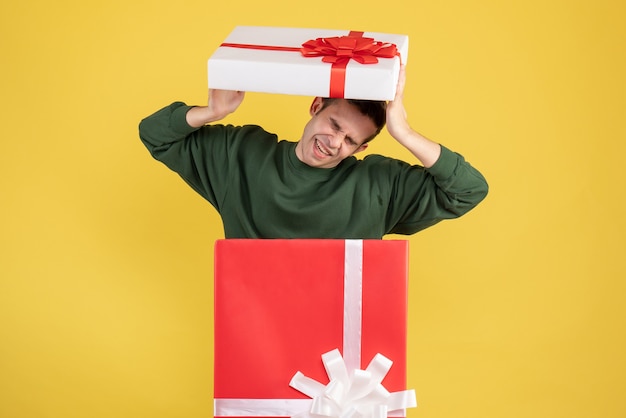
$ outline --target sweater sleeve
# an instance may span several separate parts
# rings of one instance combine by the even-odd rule
[[[486,196],[488,192],[488,185],[482,174],[472,166],[460,155],[442,146],[442,151],[440,157],[434,165],[427,169],[415,166],[403,171],[396,179],[397,200],[399,203],[394,212],[400,214],[389,233],[412,234],[435,224],[442,220],[460,217],[478,205]]]
[[[190,127],[186,121],[186,113],[192,107],[180,102],[175,102],[142,120],[139,125],[139,137],[153,157],[181,176],[192,188],[219,210],[228,176],[229,164],[228,159],[224,157],[228,152],[227,136],[225,127],[221,125],[214,125],[198,128]]]

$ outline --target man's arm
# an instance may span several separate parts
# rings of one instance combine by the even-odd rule
[[[176,143],[185,140],[195,131],[206,125],[220,120],[236,110],[243,101],[244,93],[240,92],[210,89],[207,106],[188,106],[181,102],[176,102],[158,111],[142,120],[139,125],[140,138],[156,159],[160,159],[156,155]]]
[[[410,151],[422,164],[433,181],[434,186],[433,195],[434,199],[419,199],[414,202],[412,197],[404,196],[410,199],[406,202],[411,208],[407,213],[419,213],[418,218],[423,218],[418,223],[414,220],[407,219],[404,226],[394,232],[411,233],[444,219],[458,217],[469,211],[485,198],[489,188],[485,178],[460,155],[435,142],[428,139],[412,129],[408,123],[406,111],[403,104],[403,97],[405,82],[405,69],[402,65],[396,95],[393,101],[388,103],[387,112],[387,128],[391,136]],[[427,208],[429,202],[433,206]],[[422,225],[425,218],[426,223]]]
[[[441,153],[441,146],[437,143],[430,140],[412,129],[408,123],[406,111],[403,104],[403,98],[406,75],[404,65],[402,65],[400,71],[396,94],[394,100],[388,103],[387,112],[387,129],[391,136],[411,152],[415,157],[419,159],[425,168],[429,168],[433,166],[438,159]]]
[[[228,134],[224,126],[218,124],[206,125],[220,120],[237,109],[244,97],[244,93],[219,90],[209,90],[208,106],[191,107],[179,101],[169,105],[142,120],[139,125],[139,136],[153,157],[177,173],[195,190],[217,207],[220,198],[219,185],[224,184],[228,176],[228,168],[225,156],[227,152],[227,141],[213,141],[208,138],[225,138]]]
[[[197,106],[192,108],[187,112],[186,119],[188,124],[193,127],[198,128],[209,123],[215,122],[224,118],[229,114],[234,112],[242,102],[244,98],[244,92],[238,91],[217,90],[209,89],[208,106]]]

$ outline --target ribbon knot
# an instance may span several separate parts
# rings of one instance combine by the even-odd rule
[[[396,45],[377,41],[373,38],[365,37],[359,36],[353,33],[349,35],[337,37],[321,38],[310,40],[302,44],[301,53],[306,57],[317,57],[321,56],[323,62],[331,63],[346,62],[352,59],[362,64],[374,64],[378,63],[378,58],[393,58],[399,55]]]
[[[331,75],[329,97],[338,98],[344,98],[346,70],[349,61],[353,59],[362,64],[374,64],[378,63],[378,58],[393,58],[400,55],[395,44],[380,42],[368,37],[363,37],[363,32],[351,31],[349,35],[345,36],[322,38],[318,38],[305,42],[300,50],[301,54],[305,57],[322,57],[322,62],[331,63]]]
[[[296,372],[289,385],[313,399],[310,410],[292,416],[292,418],[308,418],[319,416],[338,418],[386,418],[388,411],[399,410],[416,406],[415,392],[411,390],[389,393],[381,383],[392,365],[392,361],[380,354],[375,356],[365,370],[353,370],[350,375],[338,348],[322,355],[322,359],[330,381],[325,385],[305,376],[300,372]]]

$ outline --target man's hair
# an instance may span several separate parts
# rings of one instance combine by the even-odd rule
[[[321,110],[329,106],[338,100],[345,100],[349,103],[354,106],[364,115],[371,119],[377,128],[374,134],[365,140],[364,144],[370,141],[378,135],[386,124],[386,113],[387,101],[381,101],[366,100],[350,99],[323,98]]]

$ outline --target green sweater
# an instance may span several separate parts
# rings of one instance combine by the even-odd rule
[[[186,122],[186,114],[190,107],[177,101],[141,121],[139,128],[141,138],[153,157],[175,171],[195,190],[213,205],[221,215],[226,238],[312,238],[379,239],[386,234],[413,234],[442,220],[459,217],[473,208],[487,195],[488,186],[483,176],[459,155],[443,147],[439,160],[429,169],[379,155],[369,155],[362,159],[350,157],[331,169],[313,168],[301,162],[295,154],[296,142],[281,140],[257,126],[208,125],[198,129],[190,127]]]

